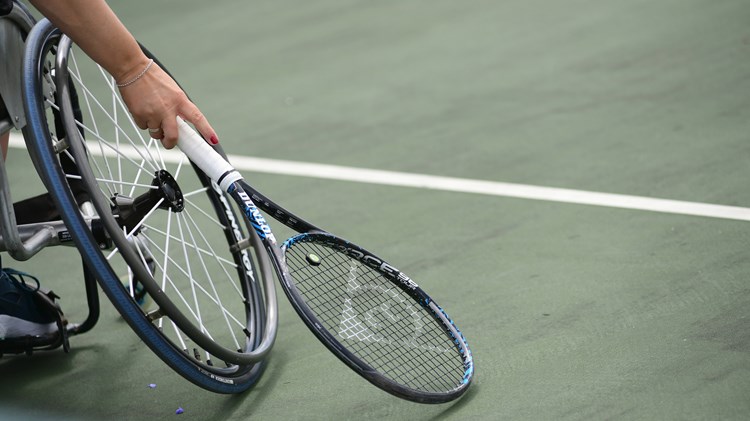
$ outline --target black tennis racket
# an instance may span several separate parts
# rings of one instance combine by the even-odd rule
[[[293,307],[308,327],[325,346],[352,369],[376,386],[398,397],[422,403],[442,403],[458,398],[468,389],[474,374],[473,356],[464,337],[444,310],[408,276],[382,259],[359,246],[322,230],[290,213],[247,184],[233,167],[217,153],[189,126],[179,118],[179,148],[237,202],[261,239],[274,265],[282,286]],[[259,209],[299,233],[279,245]]]

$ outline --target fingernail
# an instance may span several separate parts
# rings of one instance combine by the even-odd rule
[[[219,143],[218,139],[216,135],[212,135],[209,140],[210,140],[211,144],[215,145]]]

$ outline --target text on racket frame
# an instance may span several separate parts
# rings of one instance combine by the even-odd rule
[[[245,192],[241,190],[237,192],[244,205],[244,212],[251,220],[252,224],[259,236],[263,239],[268,239],[274,243],[276,242],[275,236],[273,234],[270,227],[259,210],[255,205],[249,196]]]

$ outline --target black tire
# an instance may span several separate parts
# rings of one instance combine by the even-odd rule
[[[198,386],[219,393],[239,393],[253,386],[263,373],[266,361],[250,362],[236,356],[254,350],[261,343],[266,315],[261,282],[253,275],[269,276],[267,257],[260,247],[232,248],[247,232],[232,205],[199,169],[191,165],[180,166],[172,178],[166,171],[163,159],[150,161],[162,185],[143,187],[153,180],[139,181],[141,170],[125,192],[122,176],[100,177],[91,175],[95,172],[113,175],[98,168],[95,153],[81,140],[94,137],[100,148],[104,143],[100,128],[91,136],[81,122],[88,119],[93,127],[97,121],[117,124],[118,119],[102,119],[90,110],[79,110],[88,107],[90,87],[74,76],[60,85],[61,75],[67,71],[56,67],[69,52],[65,39],[48,21],[42,20],[29,35],[25,54],[23,90],[28,124],[24,131],[33,161],[87,265],[96,276],[100,286],[129,325],[150,348],[175,371]],[[169,245],[175,236],[170,229],[172,218],[191,232],[190,239],[182,235],[179,253],[170,253]],[[195,259],[200,261],[205,277],[211,279],[216,270],[225,272],[208,291],[201,283],[205,281],[190,269]],[[179,202],[173,192],[185,186],[182,179],[189,178],[194,195]],[[145,311],[137,301],[150,296],[159,308]],[[71,148],[56,154],[53,143],[64,138]],[[185,209],[200,200],[201,214],[192,215]],[[137,153],[149,155],[150,144],[135,147]],[[134,161],[138,169],[147,164],[146,159],[140,165],[128,156],[119,156],[118,161]],[[169,206],[156,207],[154,201],[169,199]],[[203,307],[218,307],[220,315],[211,309],[204,313]],[[152,212],[144,215],[140,210],[144,205]],[[198,234],[211,236],[200,240],[194,240]],[[156,225],[165,222],[167,230],[163,231]],[[184,299],[183,292],[192,294],[191,300]],[[126,119],[130,114],[124,113],[118,117]],[[78,59],[89,59],[79,52]]]

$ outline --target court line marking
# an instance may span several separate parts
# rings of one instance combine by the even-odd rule
[[[750,221],[750,208],[618,194],[481,180],[438,176],[413,173],[379,170],[261,158],[237,155],[227,155],[230,161],[239,171],[275,174],[414,188],[546,201],[665,213],[745,221]],[[165,160],[171,163],[179,162],[183,155],[177,150],[164,151],[162,152]],[[10,146],[16,148],[25,148],[24,139],[18,134],[12,132]],[[133,149],[123,149],[123,153],[134,158],[140,157]]]

